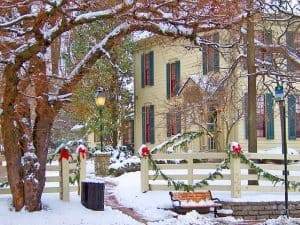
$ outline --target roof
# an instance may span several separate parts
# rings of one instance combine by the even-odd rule
[[[213,93],[218,90],[219,86],[220,86],[221,82],[215,82],[220,79],[214,79],[211,77],[217,78],[217,76],[202,75],[198,74],[192,74],[194,75],[190,75],[178,92],[177,95],[178,96],[180,95],[183,90],[188,84],[190,81],[197,85],[198,86],[200,90],[210,93]]]

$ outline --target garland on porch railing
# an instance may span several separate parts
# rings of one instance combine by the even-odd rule
[[[203,187],[208,185],[208,181],[212,181],[218,178],[222,178],[223,176],[221,172],[225,169],[229,169],[229,166],[232,158],[240,158],[241,162],[245,164],[257,174],[258,178],[263,177],[272,182],[274,186],[278,183],[284,183],[284,179],[270,173],[260,167],[255,163],[251,160],[247,158],[243,152],[241,147],[238,143],[234,142],[231,143],[230,149],[226,149],[227,158],[221,163],[218,166],[213,173],[211,173],[205,178],[192,185],[187,184],[181,181],[177,181],[172,178],[164,173],[162,171],[157,164],[152,158],[151,154],[160,151],[170,148],[186,147],[189,142],[196,138],[201,136],[204,133],[196,132],[188,132],[190,133],[180,134],[175,136],[168,141],[156,147],[151,151],[146,145],[142,145],[139,151],[141,157],[148,157],[150,165],[155,172],[154,181],[160,176],[167,181],[168,185],[169,186],[173,185],[175,190],[194,191],[194,189]],[[288,183],[289,187],[295,190],[300,187],[300,182],[290,181]]]

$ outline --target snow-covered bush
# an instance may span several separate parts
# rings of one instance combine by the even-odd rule
[[[111,160],[112,164],[109,167],[109,174],[113,175],[114,176],[119,176],[127,172],[132,172],[139,171],[140,169],[140,158],[136,156],[133,156],[129,158],[120,158],[116,160],[116,159],[111,158]]]

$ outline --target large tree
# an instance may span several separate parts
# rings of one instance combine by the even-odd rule
[[[100,58],[105,58],[114,65],[114,58],[110,51],[125,37],[135,31],[146,30],[156,34],[178,38],[185,37],[197,43],[197,33],[219,29],[223,29],[242,22],[248,15],[247,11],[239,0],[225,1],[196,1],[160,0],[156,1],[146,0],[105,1],[101,0],[90,1],[74,0],[70,1],[60,0],[41,1],[37,0],[19,1],[0,1],[1,20],[0,25],[0,43],[1,81],[4,85],[2,97],[3,98],[1,120],[1,127],[7,164],[8,178],[13,198],[13,205],[18,212],[25,206],[28,211],[41,210],[41,197],[45,182],[45,172],[50,132],[53,122],[59,111],[68,100],[77,84],[86,75],[89,68]],[[49,65],[49,49],[63,34],[77,27],[96,21],[108,21],[115,20],[114,26],[101,39],[96,41],[78,63],[63,77],[53,72]]]

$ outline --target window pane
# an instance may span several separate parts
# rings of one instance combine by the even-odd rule
[[[264,95],[260,95],[262,96],[258,96],[257,101],[257,127],[257,137],[265,137],[265,100]]]
[[[300,96],[296,96],[296,137],[300,137]]]
[[[145,73],[144,71],[145,77],[145,85],[149,85],[150,83],[150,54],[145,54],[145,67],[144,65]]]

